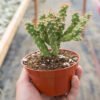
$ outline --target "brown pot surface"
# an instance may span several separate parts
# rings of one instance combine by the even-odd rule
[[[32,80],[32,82],[36,87],[39,91],[49,96],[57,96],[62,95],[66,93],[69,93],[71,86],[71,81],[72,77],[75,73],[76,69],[78,65],[79,59],[79,55],[76,53],[72,51],[68,50],[66,51],[69,51],[73,54],[77,56],[78,56],[78,61],[76,63],[69,67],[59,69],[51,70],[35,70],[31,69],[27,66],[23,65],[26,70],[27,70],[29,75]]]

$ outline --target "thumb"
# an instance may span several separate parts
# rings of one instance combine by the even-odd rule
[[[28,71],[27,73],[26,69],[23,68],[19,78],[17,82],[17,83],[21,83],[28,82],[30,80],[28,75]]]

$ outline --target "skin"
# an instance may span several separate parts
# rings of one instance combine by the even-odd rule
[[[24,69],[23,69],[19,78],[17,82],[16,89],[16,100],[75,100],[75,99],[77,96],[79,91],[80,83],[79,79],[81,78],[82,74],[82,69],[79,65],[76,71],[76,76],[75,74],[72,78],[72,83],[71,81],[72,86],[69,94],[67,96],[66,94],[58,97],[49,97],[40,93],[30,81],[30,79],[26,70]]]

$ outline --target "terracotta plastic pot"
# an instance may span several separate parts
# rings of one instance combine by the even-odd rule
[[[38,90],[46,95],[51,96],[57,96],[62,95],[66,93],[69,93],[71,86],[71,81],[72,77],[75,73],[75,71],[78,65],[79,59],[79,58],[78,54],[72,51],[70,51],[70,52],[78,57],[78,61],[73,65],[69,67],[59,69],[51,70],[35,70],[31,69],[27,66],[23,65],[26,69],[27,70],[29,75],[32,80],[33,84],[35,85]],[[69,51],[68,49],[67,51]],[[25,57],[27,57],[26,55]]]

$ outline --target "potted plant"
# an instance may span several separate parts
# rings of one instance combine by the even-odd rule
[[[39,19],[37,25],[35,25],[32,23],[26,23],[26,29],[31,36],[35,42],[39,49],[39,51],[33,52],[27,55],[22,59],[22,63],[26,70],[27,70],[30,77],[33,83],[40,91],[41,92],[49,96],[56,96],[61,95],[67,92],[68,93],[71,87],[71,79],[74,74],[77,67],[78,66],[79,58],[78,54],[73,51],[64,49],[60,49],[61,42],[64,42],[74,40],[79,40],[81,39],[81,35],[80,34],[82,31],[84,27],[90,16],[89,14],[80,17],[78,13],[74,13],[72,16],[72,21],[70,25],[66,30],[66,28],[65,24],[66,12],[68,8],[68,5],[64,4],[66,5],[63,5],[57,14],[52,13],[50,12],[46,15],[47,14],[43,14]]]

